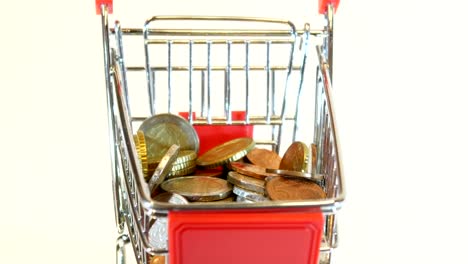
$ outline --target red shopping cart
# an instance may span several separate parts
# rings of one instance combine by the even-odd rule
[[[96,9],[102,20],[102,29],[112,167],[112,179],[118,235],[117,244],[117,263],[125,263],[125,246],[131,243],[137,263],[330,263],[333,249],[337,247],[337,223],[336,214],[345,198],[339,147],[331,94],[333,50],[333,17],[339,0],[319,0],[319,11],[324,22],[318,29],[307,23],[299,28],[291,21],[269,18],[205,16],[155,16],[142,20],[142,28],[123,27],[118,20],[110,27],[107,19],[113,8],[112,0],[96,0]],[[255,203],[235,202],[177,204],[157,201],[153,199],[145,179],[134,136],[144,119],[161,113],[171,113],[185,118],[196,130],[200,143],[199,155],[216,145],[234,138],[245,137],[253,138],[255,143],[282,154],[291,143],[301,141],[317,147],[317,161],[315,166],[309,168],[314,175],[321,175],[320,186],[326,194],[326,199],[293,201],[267,201]]]

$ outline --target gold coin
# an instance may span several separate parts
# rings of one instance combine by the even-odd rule
[[[283,156],[280,164],[279,169],[283,170],[296,171],[302,172],[307,170],[307,165],[309,152],[308,147],[305,143],[297,141],[292,143],[288,148]]]
[[[281,161],[281,157],[275,152],[267,149],[259,148],[255,148],[246,155],[246,156],[249,161],[253,164],[264,168],[279,169],[279,168]]]
[[[161,188],[166,191],[176,193],[182,195],[190,201],[210,201],[221,200],[228,197],[232,192],[232,186],[230,183],[223,179],[213,177],[199,176],[190,176],[186,177],[180,177],[167,180],[161,184]]]
[[[149,174],[149,167],[147,155],[147,150],[146,143],[144,135],[142,131],[137,131],[135,143],[138,145],[137,149],[137,153],[141,162],[143,173],[146,180],[148,180],[151,174]]]
[[[199,203],[216,203],[229,202],[233,202],[235,200],[235,196],[233,195],[231,196],[230,196],[224,199],[214,201],[204,202],[191,202],[196,204]]]
[[[158,186],[164,181],[167,176],[171,171],[172,167],[172,164],[178,155],[179,147],[180,146],[173,144],[167,151],[156,169],[152,175],[148,183],[149,188],[151,193],[155,191]]]
[[[261,167],[251,164],[240,162],[231,162],[230,164],[229,162],[229,167],[233,170],[244,175],[260,179],[263,179],[267,177],[273,176],[277,176],[276,174],[268,173],[265,168]]]
[[[173,170],[168,174],[167,179],[178,177],[180,177],[192,174],[196,169],[196,165],[194,164],[193,166],[187,167],[180,170]]]
[[[139,128],[139,130],[143,132],[146,142],[148,159],[152,161],[157,161],[161,160],[167,150],[174,144],[178,145],[181,151],[184,150],[192,150],[198,153],[199,147],[199,139],[195,130],[187,120],[177,115],[167,113],[165,114],[159,114],[145,119]]]
[[[242,188],[248,190],[263,194],[265,193],[265,182],[266,181],[255,178],[244,175],[241,174],[234,171],[230,171],[227,177],[227,181],[233,184],[234,185]]]
[[[326,194],[319,185],[311,181],[294,178],[277,177],[273,177],[268,179],[266,183],[266,190],[267,194],[270,199],[275,201],[280,200],[300,200],[321,199],[326,198]]]
[[[255,144],[252,138],[244,137],[231,140],[215,147],[209,150],[202,155],[197,159],[197,165],[207,168],[214,168],[227,163],[238,160],[246,155],[250,151],[254,148]]]

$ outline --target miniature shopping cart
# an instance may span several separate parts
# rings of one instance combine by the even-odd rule
[[[344,188],[332,99],[333,17],[339,0],[319,0],[319,10],[324,23],[320,25],[307,24],[298,26],[287,20],[266,18],[203,16],[156,16],[142,19],[141,28],[122,26],[117,20],[112,28],[108,23],[108,14],[112,13],[112,0],[96,0],[96,8],[102,19],[104,61],[111,148],[112,179],[118,235],[117,244],[117,263],[125,263],[125,244],[131,244],[137,263],[169,263],[173,264],[208,263],[330,263],[333,249],[337,247],[337,212],[344,199]],[[258,146],[263,146],[282,154],[287,146],[296,141],[308,142],[317,146],[317,164],[312,170],[315,175],[322,175],[320,185],[326,193],[326,199],[297,201],[270,201],[255,203],[236,202],[173,204],[153,200],[144,177],[136,148],[134,135],[144,119],[160,113],[171,113],[183,116],[196,130],[200,139],[200,153],[224,141],[238,137],[252,137]],[[157,234],[168,242],[164,247],[151,244],[149,231],[156,221],[162,222]]]

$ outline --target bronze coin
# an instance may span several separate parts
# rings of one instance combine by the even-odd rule
[[[244,175],[260,179],[263,179],[270,176],[277,176],[276,174],[268,173],[267,173],[265,168],[251,164],[240,162],[231,162],[229,165],[230,168],[235,171]]]
[[[167,180],[161,184],[161,188],[166,191],[176,193],[182,195],[190,201],[210,201],[221,200],[228,197],[232,192],[232,186],[230,183],[223,179],[213,177],[199,176],[188,176],[186,177],[182,177],[174,178]]]
[[[270,199],[275,201],[290,200],[303,200],[318,199],[322,199],[326,198],[326,195],[319,185],[311,181],[304,180],[292,178],[276,177],[269,179],[266,183],[266,190],[267,194]]]
[[[255,147],[255,143],[252,138],[245,137],[231,140],[215,147],[207,151],[197,159],[197,165],[207,168],[214,168],[227,163],[233,161],[240,159],[243,157]]]
[[[264,194],[265,190],[265,181],[252,177],[241,174],[234,171],[230,171],[227,176],[227,181],[239,187],[252,191],[259,193]]]
[[[246,155],[246,156],[249,161],[253,164],[261,167],[275,169],[279,169],[280,164],[281,162],[281,158],[276,152],[266,149],[259,148],[255,148]]]
[[[279,169],[285,170],[296,171],[303,171],[307,169],[308,156],[309,151],[307,146],[305,143],[297,141],[292,143],[288,148],[283,156],[280,164]]]
[[[165,255],[156,255],[152,257],[151,258],[150,264],[166,264],[166,259]]]

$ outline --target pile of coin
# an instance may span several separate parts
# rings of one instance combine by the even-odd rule
[[[217,202],[244,202],[251,203],[255,202],[314,199],[320,199],[326,196],[318,182],[318,178],[313,171],[316,166],[316,149],[314,143],[310,147],[302,142],[298,141],[291,144],[282,157],[275,152],[264,148],[257,147],[254,140],[248,137],[237,138],[226,142],[213,148],[198,157],[199,142],[198,135],[188,121],[179,116],[171,114],[159,114],[146,119],[142,124],[134,137],[136,149],[141,162],[144,175],[149,184],[153,199],[163,201],[159,195],[176,194],[184,199],[184,203]]]

